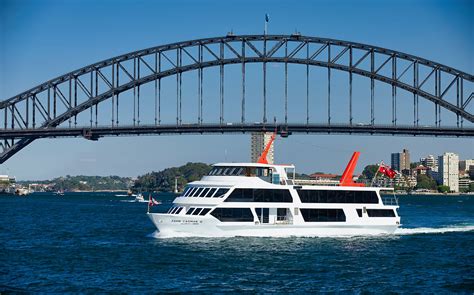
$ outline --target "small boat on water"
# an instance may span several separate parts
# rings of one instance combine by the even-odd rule
[[[65,195],[64,190],[57,190],[59,191],[55,192],[55,195],[60,196],[64,196]]]
[[[139,195],[133,195],[131,196],[135,196],[134,202],[137,202],[144,203],[149,201],[145,199],[142,193],[137,194]]]

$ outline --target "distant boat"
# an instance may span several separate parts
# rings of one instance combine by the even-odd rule
[[[137,202],[147,202],[149,201],[145,200],[143,194],[139,193],[138,195],[135,195],[135,197],[134,201]]]
[[[18,188],[17,190],[16,188],[15,194],[19,196],[25,196],[31,193],[31,190],[26,188]]]
[[[64,190],[58,190],[55,194],[55,195],[60,196],[64,196],[65,195]]]

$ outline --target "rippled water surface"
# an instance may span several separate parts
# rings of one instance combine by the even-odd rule
[[[146,203],[132,203],[108,193],[71,194],[60,197],[48,194],[36,194],[25,197],[0,197],[0,291],[65,292],[195,292],[324,292],[339,291],[351,293],[374,292],[463,293],[472,294],[474,290],[474,197],[423,197],[403,196],[400,201],[403,227],[396,235],[381,237],[325,238],[185,238],[156,239],[151,236],[155,229],[146,216]],[[169,194],[156,197],[163,200],[162,210],[170,206],[173,197]]]

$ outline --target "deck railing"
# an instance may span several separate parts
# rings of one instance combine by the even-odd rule
[[[382,201],[384,205],[389,206],[398,206],[398,200],[396,196],[397,195],[392,194],[389,194],[385,195],[381,195]]]

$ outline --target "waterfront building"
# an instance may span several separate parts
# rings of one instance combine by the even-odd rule
[[[454,153],[447,152],[442,155],[438,157],[438,162],[439,166],[438,171],[438,177],[437,179],[439,184],[449,186],[451,192],[459,192],[459,156]]]
[[[334,185],[339,185],[340,175],[334,174],[315,173],[310,175],[311,180],[314,180],[314,183],[317,184]]]
[[[403,172],[407,170],[409,171],[410,169],[410,155],[408,150],[407,149],[403,149],[401,153],[392,153],[391,156],[391,168],[400,172]]]
[[[471,181],[469,177],[463,176],[461,177],[460,175],[459,180],[459,191],[469,191],[470,185],[473,181]]]
[[[416,177],[418,175],[424,175],[428,174],[428,170],[430,170],[429,168],[422,165],[421,165],[417,166],[417,167],[413,169],[413,171],[412,175]]]
[[[256,132],[251,134],[251,162],[253,163],[257,162],[259,158],[266,146],[271,140],[272,134],[271,132],[264,133],[260,132]],[[269,164],[273,164],[274,162],[274,147],[273,142],[267,155],[267,160]]]
[[[428,156],[424,158],[420,158],[420,161],[423,166],[432,168],[433,167],[437,167],[438,165],[438,159],[432,155],[428,155]]]
[[[468,172],[471,166],[474,166],[474,159],[471,159],[467,160],[463,160],[459,161],[459,171]]]

